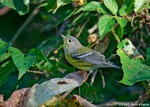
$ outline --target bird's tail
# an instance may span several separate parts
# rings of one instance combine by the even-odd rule
[[[112,64],[112,68],[113,67],[117,69],[121,69],[121,67],[117,65]]]
[[[110,67],[112,67],[118,69],[123,69],[119,66],[114,64],[113,62],[107,61],[107,65]]]

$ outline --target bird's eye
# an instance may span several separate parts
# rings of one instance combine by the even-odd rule
[[[69,38],[69,42],[73,42],[70,40]]]

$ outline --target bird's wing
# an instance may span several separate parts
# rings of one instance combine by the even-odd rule
[[[86,47],[82,47],[82,50],[81,48],[77,50],[76,50],[71,54],[72,58],[73,58],[87,62],[93,64],[99,65],[103,63],[107,63],[107,59],[106,61],[105,56],[93,50]]]

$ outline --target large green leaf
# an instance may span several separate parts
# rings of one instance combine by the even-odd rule
[[[143,64],[142,60],[143,58],[137,50],[132,44],[132,42],[128,39],[123,40],[119,45],[118,43],[118,48],[117,53],[120,57],[122,65],[122,68],[124,73],[123,78],[120,82],[127,85],[132,85],[136,83],[137,82],[146,80],[150,80],[150,66],[148,66],[144,64]]]
[[[113,14],[113,15],[117,15],[116,14],[118,10],[118,6],[116,1],[114,0],[103,0],[103,1],[105,5]]]
[[[119,50],[118,48],[117,53],[120,57],[122,65],[122,68],[124,73],[123,78],[120,82],[126,85],[131,85],[129,86],[133,85],[137,82],[146,80],[150,80],[150,67],[146,65],[145,65],[138,59],[130,59],[125,53],[125,52],[120,49]]]
[[[9,61],[8,61],[4,63],[0,66],[0,87],[5,83],[10,74],[14,72],[16,69],[16,68],[12,60],[11,60]]]
[[[111,17],[108,15],[102,15],[104,16],[100,17],[98,24],[99,33],[100,35],[100,39],[104,39],[103,38],[109,31],[111,31],[111,30],[113,27],[115,23],[115,20]]]
[[[9,50],[11,56],[16,67],[18,68],[19,72],[19,77],[18,75],[19,79],[23,76],[23,73],[24,75],[29,68],[30,68],[33,63],[35,59],[35,56],[27,55],[25,56],[21,51],[16,48],[12,47],[11,47],[7,50]]]
[[[21,15],[23,15],[29,11],[29,0],[20,0],[22,1],[18,0],[0,0],[0,4],[1,2],[2,4],[11,8],[15,10]]]

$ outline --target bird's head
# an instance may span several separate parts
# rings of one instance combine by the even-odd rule
[[[71,53],[78,49],[82,47],[82,45],[78,40],[78,39],[72,36],[67,36],[61,35],[63,38],[64,44],[64,48],[65,52],[67,52]]]

